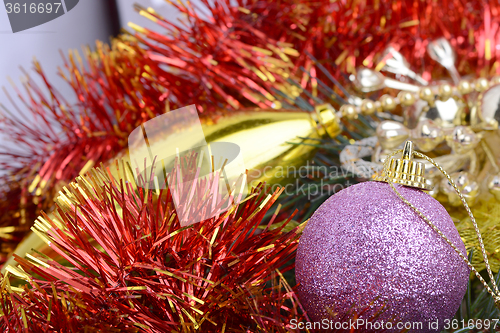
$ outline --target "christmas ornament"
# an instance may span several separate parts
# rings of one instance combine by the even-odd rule
[[[33,229],[52,251],[46,255],[31,252],[24,257],[16,256],[16,265],[8,266],[0,284],[2,313],[0,327],[2,331],[57,332],[99,331],[104,332],[172,332],[220,332],[261,331],[271,332],[280,329],[288,319],[306,320],[299,311],[297,298],[282,275],[294,266],[286,264],[293,258],[301,228],[297,227],[288,232],[283,231],[294,215],[278,222],[275,217],[266,221],[266,229],[256,232],[268,211],[281,193],[281,189],[271,192],[261,186],[253,189],[246,201],[217,216],[201,222],[182,227],[173,205],[173,196],[183,194],[164,190],[140,188],[135,182],[132,171],[123,161],[118,161],[106,169],[97,168],[68,185],[58,199],[57,208],[54,214],[44,214],[37,219]],[[207,185],[198,180],[193,186],[199,191]],[[191,203],[197,209],[203,209],[199,203]],[[111,173],[121,174],[120,178],[113,177]],[[217,191],[217,183],[209,189]],[[186,174],[176,174],[185,180]],[[27,282],[19,285],[18,278]],[[61,257],[68,261],[63,266]]]
[[[255,187],[261,182],[287,185],[289,178],[283,175],[282,166],[301,167],[315,150],[314,143],[321,139],[333,138],[341,133],[342,127],[340,120],[340,114],[328,103],[315,106],[313,113],[301,110],[282,110],[278,111],[269,109],[233,111],[216,120],[202,122],[202,128],[208,143],[229,142],[236,144],[240,147],[246,167],[249,171],[249,180]]]
[[[452,151],[458,154],[464,154],[469,152],[476,148],[480,140],[480,136],[476,135],[476,134],[470,127],[460,126],[456,126],[453,130],[451,134],[447,138],[447,144],[451,147]]]
[[[419,87],[417,86],[401,82],[400,81],[384,77],[381,73],[371,70],[367,68],[360,68],[356,74],[356,79],[354,82],[357,88],[361,91],[366,93],[374,91],[380,90],[387,87],[392,89],[409,91],[414,92],[419,92]]]
[[[408,77],[422,85],[425,86],[430,83],[412,70],[411,71],[410,65],[401,53],[396,50],[390,45],[383,53],[379,62],[384,64],[382,70],[395,74],[404,76]]]
[[[449,175],[453,180],[459,189],[461,193],[466,199],[469,206],[473,206],[474,205],[479,194],[479,186],[477,182],[473,181],[471,175],[467,172],[462,171],[462,172],[453,173]],[[443,178],[440,185],[441,191],[448,196],[448,202],[453,206],[460,206],[462,202],[460,198],[455,191],[453,187],[446,178]]]
[[[489,198],[487,189],[494,187],[493,183],[488,181],[492,176],[488,170],[488,161],[495,166],[496,164],[483,139],[488,133],[495,133],[499,125],[495,117],[499,77],[483,78],[461,77],[455,65],[457,59],[455,50],[446,39],[440,38],[427,43],[427,52],[431,58],[448,71],[453,83],[443,80],[434,81],[420,80],[403,55],[390,46],[383,52],[375,69],[358,68],[356,76],[350,76],[354,86],[362,93],[371,92],[387,88],[401,90],[395,98],[385,94],[375,100],[371,102],[376,110],[394,112],[402,111],[404,117],[403,121],[394,119],[379,122],[376,132],[378,143],[374,147],[371,159],[373,163],[383,163],[385,157],[391,150],[401,146],[405,140],[412,139],[420,151],[431,152],[448,173],[467,172],[470,177],[480,177],[477,181],[461,187],[469,205],[474,206],[481,197]],[[431,163],[426,162],[426,176],[435,186],[433,193],[440,200],[454,206],[459,205],[460,201],[441,174]],[[362,106],[344,105],[341,108],[352,110],[352,117],[363,112]],[[384,77],[377,69],[396,74],[396,79]],[[411,78],[418,84],[409,86],[404,76]],[[489,184],[483,187],[479,186],[482,181]],[[369,169],[376,170],[372,165]],[[363,103],[368,103],[366,98]]]
[[[496,120],[492,119],[495,109],[495,88],[498,83],[498,77],[476,78],[469,76],[459,77],[457,84],[447,80],[429,80],[428,85],[415,79],[416,83],[392,97],[390,91],[391,87],[398,90],[398,79],[403,86],[409,81],[402,77],[407,71],[404,56],[400,53],[393,56],[394,48],[388,47],[374,70],[362,68],[349,78],[353,81],[352,88],[357,88],[361,103],[350,102],[341,106],[339,117],[341,121],[358,119],[360,115],[377,117],[377,142],[363,138],[352,140],[342,148],[339,158],[343,171],[354,174],[359,181],[369,179],[379,171],[386,156],[390,154],[391,150],[401,146],[406,139],[411,139],[421,151],[429,152],[447,173],[467,172],[473,181],[466,186],[460,187],[470,206],[478,205],[482,200],[489,200],[490,193],[494,195],[494,183],[487,181],[493,174],[490,165],[495,167],[496,163],[488,151],[485,138],[498,137]],[[429,194],[450,208],[460,204],[459,198],[448,185],[439,169],[428,161],[424,161],[426,168],[426,177],[433,186]],[[442,40],[429,47],[429,52],[445,56],[436,59],[447,65],[453,73],[455,60],[449,44]],[[385,77],[376,70],[382,70],[396,75],[394,80]],[[478,256],[479,250],[468,237],[467,247],[475,246],[474,256]],[[396,115],[386,116],[390,113],[403,113],[403,120]],[[464,219],[451,211],[455,220]],[[499,243],[495,241],[494,249],[500,249]],[[322,80],[315,79],[321,87]],[[350,93],[350,98],[355,100],[354,94]],[[388,79],[389,87],[383,83]],[[371,92],[365,96],[362,92]]]
[[[445,138],[444,131],[431,120],[423,120],[418,123],[415,129],[412,130],[412,139],[420,151],[429,152],[435,149]]]
[[[500,173],[499,175],[498,173],[489,177],[488,176],[487,185],[488,189],[490,193],[494,195],[494,197],[498,200],[500,200]]]
[[[201,119],[201,125],[207,144],[230,143],[238,145],[242,155],[245,167],[249,170],[247,177],[250,187],[256,187],[262,182],[273,185],[275,189],[278,184],[285,185],[295,181],[295,175],[288,176],[286,169],[300,168],[315,150],[314,144],[319,139],[337,136],[341,130],[340,118],[330,104],[324,104],[316,107],[315,112],[280,110],[237,110],[212,120],[207,118]],[[155,125],[159,130],[151,130],[147,135],[149,143],[154,144],[156,151],[166,151],[172,143],[167,140],[164,130],[169,128],[169,123],[162,124],[159,117],[154,119]],[[33,249],[41,251],[45,244],[36,234],[29,233],[17,246],[13,252],[21,257]],[[130,160],[127,148],[118,155],[124,162],[134,165]],[[3,268],[14,263],[14,257],[10,257],[5,263]],[[114,161],[103,161],[104,167],[111,167]],[[120,177],[119,173],[113,176]],[[112,167],[111,172],[116,169]]]
[[[442,128],[438,126],[431,120],[425,119],[426,120],[421,120],[415,128],[411,130],[409,129],[401,123],[396,121],[382,121],[377,127],[376,133],[381,147],[386,150],[395,149],[410,137],[419,149],[426,152],[431,151],[439,145],[445,138]]]
[[[498,128],[498,123],[500,120],[500,112],[499,108],[500,102],[500,84],[494,84],[491,88],[484,92],[478,99],[478,105],[481,110],[478,116],[480,117],[480,121],[483,121],[487,124],[494,128]]]
[[[433,94],[430,101],[420,100],[425,103],[417,103],[412,107],[408,108],[408,111],[404,113],[406,118],[405,122],[413,128],[420,121],[428,119],[433,121],[438,125],[445,130],[453,129],[455,126],[464,124],[463,118],[465,118],[464,102],[457,98],[449,98],[443,102],[438,95],[435,100]]]
[[[181,23],[169,21],[151,8],[135,6],[139,14],[157,24],[159,29],[154,31],[131,24],[133,30],[113,39],[110,47],[100,43],[95,52],[86,50],[84,59],[73,53],[65,60],[62,74],[74,92],[75,103],[68,103],[57,91],[57,86],[43,79],[44,87],[38,88],[31,79],[26,85],[28,95],[21,104],[21,113],[4,111],[2,132],[13,140],[0,149],[0,162],[5,173],[0,194],[1,261],[5,260],[42,210],[54,211],[53,197],[75,177],[123,152],[128,134],[136,127],[168,109],[197,103],[201,114],[212,121],[237,109],[298,109],[315,113],[316,106],[326,103],[338,110],[345,130],[336,138],[320,137],[313,142],[297,140],[294,144],[321,148],[314,160],[320,166],[337,166],[339,153],[346,148],[368,160],[360,141],[375,134],[372,130],[380,120],[398,120],[412,130],[427,113],[435,119],[455,119],[450,128],[460,125],[470,126],[476,133],[485,129],[482,118],[491,118],[492,113],[475,104],[475,98],[498,83],[500,50],[494,48],[500,38],[496,15],[500,9],[497,1],[467,2],[452,0],[444,7],[441,2],[405,0],[393,2],[271,1],[254,0],[236,3],[226,0],[202,1],[197,4],[172,3],[185,19]],[[429,85],[417,79],[409,91],[377,90],[361,98],[348,87],[342,87],[361,65],[378,71],[384,68],[399,66],[404,58],[415,73],[419,73]],[[444,35],[457,53],[455,67],[463,79],[457,84],[441,80],[446,72],[439,63],[428,59],[424,52],[428,45]],[[499,237],[486,215],[495,220],[494,204],[478,200],[483,217],[481,227],[488,232],[488,252],[497,253]],[[95,313],[68,313],[66,300],[73,304],[82,304],[78,297],[56,296],[54,315],[70,322],[81,317],[93,317]],[[471,171],[470,158],[448,153],[444,144],[431,153],[443,154],[458,171]],[[298,206],[308,215],[322,202],[289,196],[284,199],[296,205],[282,205],[282,212]],[[416,122],[410,126],[389,111],[400,114],[415,102],[425,105],[415,113]],[[11,317],[24,328],[22,306],[33,304],[14,295],[13,309],[19,310]],[[487,177],[482,142],[477,147],[481,177]],[[26,114],[40,122],[27,126],[14,115]],[[397,65],[384,55],[389,44],[402,56],[393,55]],[[275,330],[285,330],[290,318],[278,317]],[[346,173],[331,180],[330,187],[351,179]],[[470,242],[471,224],[460,232]],[[264,301],[255,306],[270,304],[280,309],[287,306]],[[378,146],[373,148],[373,158],[383,156]],[[97,318],[104,325],[107,319],[123,317]],[[408,82],[398,74],[393,79]],[[35,317],[46,319],[47,311]],[[482,191],[478,198],[482,200],[487,191]],[[294,309],[300,308],[300,304],[292,302]],[[467,108],[461,109],[462,98]],[[236,331],[249,329],[230,327]],[[295,295],[290,288],[286,295]],[[378,61],[385,58],[389,65]],[[194,326],[182,326],[187,331]],[[44,75],[38,65],[37,72]]]
[[[448,70],[455,84],[459,83],[461,78],[455,66],[456,58],[456,54],[449,42],[449,41],[444,38],[440,38],[430,42],[427,46],[427,51],[430,57],[441,65]]]
[[[402,159],[389,159],[386,163],[386,175],[383,179],[389,182],[367,182],[352,186],[337,193],[320,206],[306,225],[298,247],[296,259],[296,277],[299,284],[299,296],[310,317],[314,320],[330,319],[340,321],[353,312],[365,320],[377,314],[376,321],[393,322],[388,331],[395,332],[397,323],[421,323],[420,332],[439,332],[443,329],[446,319],[450,319],[458,309],[467,285],[469,270],[465,248],[451,218],[440,203],[420,189],[430,189],[424,178],[424,164],[413,160],[412,142],[406,141]],[[438,327],[432,327],[432,321],[438,321]]]
[[[376,133],[380,144],[383,149],[390,149],[392,150],[396,148],[403,142],[408,139],[410,134],[410,130],[405,127],[402,123],[394,121],[382,121],[377,127]]]

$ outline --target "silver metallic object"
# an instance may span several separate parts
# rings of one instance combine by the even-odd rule
[[[445,139],[444,132],[441,127],[435,124],[432,120],[428,119],[422,119],[418,124],[416,128],[411,131],[410,135],[412,139],[420,151],[429,152],[433,150]]]
[[[416,81],[420,84],[425,86],[430,83],[424,79],[419,75],[410,69],[410,65],[400,52],[399,52],[391,46],[390,46],[383,52],[382,59],[384,59],[385,64],[382,70],[396,74],[402,75],[410,78]]]
[[[498,125],[500,121],[500,85],[495,85],[480,95],[478,103],[479,104],[478,111],[479,120],[488,128],[486,129],[498,129]]]
[[[369,92],[378,90],[382,89],[386,87],[394,89],[414,92],[418,92],[421,88],[418,86],[401,82],[397,80],[391,79],[386,77],[380,73],[370,69],[366,68],[358,68],[354,82],[357,88],[363,92]]]
[[[431,120],[427,119],[422,119],[415,129],[410,130],[400,122],[394,121],[383,121],[376,127],[376,134],[380,144],[383,149],[394,149],[408,139],[410,139],[414,142],[418,149],[425,152],[429,152],[438,146],[445,139],[445,135],[443,129]]]
[[[476,182],[471,179],[471,175],[467,172],[459,172],[450,175],[450,176],[466,200],[469,206],[473,206],[479,194],[479,186]],[[449,182],[447,178],[443,178],[441,182],[441,188],[442,192],[448,196],[449,203],[453,206],[458,206],[462,205],[461,199],[457,194]]]
[[[401,144],[408,139],[410,132],[403,124],[395,121],[387,120],[388,121],[383,121],[378,125],[376,129],[376,133],[378,140],[380,144],[383,149],[395,149]]]
[[[476,148],[480,141],[480,136],[473,131],[470,127],[462,126],[456,126],[453,130],[450,136],[447,137],[447,142],[454,152],[458,154],[464,154],[469,152]]]
[[[430,57],[441,65],[448,70],[455,85],[459,83],[461,78],[455,66],[456,54],[447,39],[443,38],[440,38],[429,43],[427,47],[427,51]]]
[[[487,186],[489,191],[496,199],[500,201],[500,174],[494,174],[496,175],[491,175],[491,176],[487,178]]]
[[[427,102],[420,100],[415,103],[404,110],[404,122],[407,127],[411,129],[415,128],[420,121],[427,119],[432,120],[436,125],[441,127],[444,129],[449,129],[461,124],[465,105],[462,101],[450,97],[447,101],[436,100],[433,106],[429,106]]]

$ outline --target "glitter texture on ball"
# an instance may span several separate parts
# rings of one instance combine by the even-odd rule
[[[441,332],[446,320],[452,318],[458,309],[466,290],[469,273],[467,265],[446,241],[439,236],[434,230],[396,195],[387,183],[371,181],[351,186],[334,195],[321,205],[311,218],[305,228],[298,247],[296,259],[296,275],[299,297],[311,321],[320,321],[326,318],[336,321],[350,320],[356,312],[358,318],[373,322],[392,322],[394,327],[386,332],[398,332],[397,323],[421,323],[421,328],[409,331],[424,332]],[[395,185],[400,193],[426,216],[466,255],[465,247],[446,209],[436,200],[421,190]],[[366,328],[358,327],[364,331],[378,331]]]

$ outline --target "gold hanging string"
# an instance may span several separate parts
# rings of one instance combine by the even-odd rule
[[[385,179],[397,196],[404,202],[416,213],[436,232],[449,244],[466,263],[480,281],[482,282],[486,289],[493,297],[497,306],[500,307],[500,293],[490,267],[482,238],[478,227],[474,217],[464,197],[454,182],[446,171],[431,158],[418,152],[413,152],[414,155],[426,160],[436,167],[448,180],[461,200],[470,218],[475,229],[486,267],[489,276],[494,290],[494,292],[489,286],[483,278],[470,262],[466,256],[457,248],[455,244],[448,239],[433,223],[410,202],[399,193],[388,174],[390,160],[397,154],[404,152],[401,148],[388,156],[384,162],[384,171]]]

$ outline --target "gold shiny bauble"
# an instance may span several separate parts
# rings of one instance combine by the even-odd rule
[[[432,103],[435,99],[434,93],[432,92],[431,88],[427,87],[422,87],[419,93],[419,97],[423,100],[429,103]]]
[[[411,131],[411,137],[414,142],[419,150],[426,152],[432,151],[434,149],[444,140],[445,136],[442,128],[436,125],[432,120],[428,119],[422,119],[418,124],[416,128]]]
[[[388,120],[380,123],[377,127],[376,132],[379,142],[383,149],[395,149],[408,138],[410,131],[401,123],[396,121],[392,121]]]
[[[375,113],[376,111],[375,102],[369,99],[364,99],[360,107],[361,113],[364,115],[370,115]]]
[[[357,88],[363,92],[368,92],[375,91],[381,89],[385,87],[384,80],[385,82],[385,77],[379,72],[366,68],[359,68],[356,72],[356,77],[354,83]]]
[[[479,92],[481,92],[486,91],[489,87],[489,81],[485,78],[480,78],[475,81],[475,90]]]
[[[471,175],[467,172],[460,172],[454,173],[450,175],[450,176],[466,200],[469,207],[474,205],[479,194],[479,186],[476,182],[471,179]],[[462,205],[461,199],[457,194],[454,189],[448,181],[447,178],[443,178],[440,185],[442,192],[448,196],[449,203],[453,206],[458,206]]]
[[[452,96],[453,92],[452,87],[448,84],[444,84],[439,87],[439,96],[441,100],[445,101],[449,99]]]
[[[458,154],[464,154],[470,151],[475,148],[478,144],[480,140],[479,136],[469,127],[461,126],[456,126],[453,131],[449,137],[447,137],[447,142],[454,152]]]
[[[473,91],[473,89],[469,81],[465,80],[461,80],[458,85],[458,91],[462,94],[467,94]]]
[[[436,100],[430,105],[426,102],[422,100],[418,100],[412,105],[408,107],[404,110],[404,124],[411,129],[415,128],[420,120],[427,119],[433,120],[437,125],[449,131],[456,126],[463,124],[465,105],[462,100],[451,97],[446,101]]]
[[[254,186],[265,180],[268,184],[281,184],[288,183],[287,177],[283,176],[283,166],[294,166],[298,167],[304,164],[313,149],[307,147],[307,142],[312,143],[311,139],[327,136],[334,137],[340,133],[339,120],[334,109],[328,104],[317,106],[316,111],[312,113],[301,111],[272,111],[232,112],[224,117],[214,124],[208,125],[202,124],[207,143],[218,142],[231,142],[236,144],[240,147],[245,165],[249,172],[248,178],[251,185]]]
[[[380,99],[382,109],[386,111],[391,111],[395,109],[396,107],[396,103],[393,97],[389,95],[383,95]]]
[[[496,200],[500,201],[500,174],[496,174],[487,178],[487,186],[490,193],[495,196]]]
[[[272,186],[278,184],[284,185],[291,183],[291,179],[295,180],[297,174],[290,174],[289,170],[296,170],[305,163],[314,151],[315,139],[327,136],[336,137],[341,131],[339,120],[334,109],[329,104],[317,106],[315,112],[279,110],[233,111],[225,115],[215,122],[210,119],[201,118],[201,125],[206,141],[209,145],[219,142],[229,142],[239,145],[245,166],[248,171],[248,182],[250,186],[254,186],[263,181]],[[46,244],[33,233],[19,244],[15,253],[22,257],[33,249],[39,250]],[[148,131],[148,142],[155,151],[161,151],[168,143],[169,135],[174,134],[159,130],[151,134]],[[122,159],[125,165],[130,162],[127,148],[116,156],[116,160]],[[121,177],[114,167],[107,168],[117,180]],[[115,159],[104,163],[105,168],[114,164]],[[14,264],[14,258],[10,257],[4,267],[10,264]]]
[[[356,119],[358,116],[355,106],[348,104],[344,104],[340,109],[342,116],[348,119]]]
[[[413,93],[405,91],[401,91],[398,95],[398,98],[402,106],[409,106],[413,104],[415,101],[415,97]]]

